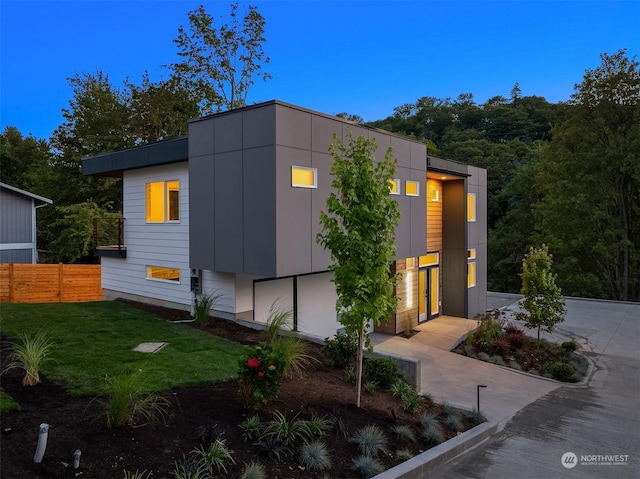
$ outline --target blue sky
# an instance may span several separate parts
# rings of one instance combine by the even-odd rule
[[[567,101],[586,71],[600,65],[599,55],[627,48],[630,55],[640,54],[640,0],[615,1],[352,1],[253,1],[266,21],[266,52],[272,59],[266,70],[274,76],[268,83],[256,82],[249,94],[250,103],[278,99],[329,114],[347,111],[370,121],[392,115],[394,107],[416,101],[419,97],[455,98],[461,93],[472,93],[477,104],[497,95],[507,96],[517,81],[524,95],[541,95],[551,102]],[[52,1],[0,0],[1,61],[0,82],[0,128],[15,126],[23,133],[46,139],[62,122],[61,109],[67,107],[72,95],[66,78],[99,68],[108,73],[113,85],[121,86],[126,77],[137,83],[146,69],[154,80],[168,73],[159,66],[177,61],[175,39],[179,25],[187,25],[186,13],[203,3],[213,17],[226,16],[231,0],[201,1]]]

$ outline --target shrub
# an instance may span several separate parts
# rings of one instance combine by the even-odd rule
[[[486,314],[482,316],[478,316],[477,319],[480,323],[477,329],[469,335],[466,341],[466,345],[472,345],[484,352],[490,352],[492,347],[493,341],[503,334],[502,326],[499,315]]]
[[[487,421],[486,417],[478,410],[474,408],[473,409],[464,411],[465,416],[477,424],[483,423]]]
[[[398,449],[396,452],[396,456],[398,460],[405,461],[406,461],[414,457],[413,453],[407,448],[401,448],[403,449]]]
[[[357,339],[353,336],[348,335],[344,333],[338,332],[333,339],[327,338],[324,339],[324,344],[322,348],[323,355],[328,365],[333,368],[346,368],[354,363],[357,351]]]
[[[261,420],[257,415],[253,415],[242,422],[239,426],[242,432],[243,438],[246,440],[252,440],[260,436],[262,425]]]
[[[224,295],[216,290],[210,292],[201,294],[194,297],[193,307],[195,320],[198,325],[206,325],[210,318],[211,311],[219,302]]]
[[[292,330],[291,326],[293,315],[292,311],[278,306],[274,302],[270,309],[266,323],[261,335],[263,341],[270,346],[275,354],[283,359],[284,363],[284,376],[290,378],[294,376],[302,377],[304,369],[311,363],[318,360],[308,353],[308,344],[297,337],[284,335],[283,332]]]
[[[414,413],[419,410],[424,402],[424,398],[417,393],[413,388],[411,392],[401,397],[403,408],[406,412]]]
[[[174,468],[171,474],[175,479],[213,479],[206,465],[201,458],[193,456],[183,456],[182,461],[174,463]]]
[[[150,479],[152,475],[152,471],[145,471],[147,470],[140,471],[136,470],[135,472],[126,471],[125,469],[124,474],[124,479]]]
[[[378,386],[377,382],[373,381],[366,381],[363,385],[364,390],[369,394],[373,394],[376,390]]]
[[[392,427],[392,429],[396,436],[396,439],[401,442],[415,442],[416,440],[415,436],[412,430],[409,426],[405,425],[397,425]]]
[[[364,374],[368,381],[376,382],[383,389],[389,389],[395,382],[399,376],[398,367],[394,360],[389,357],[373,357],[367,359],[364,364]]]
[[[278,411],[276,411],[272,420],[267,423],[262,436],[266,437],[270,436],[280,441],[287,446],[299,440],[306,440],[310,438],[311,434],[307,421],[297,419],[297,415],[290,420],[285,415]]]
[[[153,422],[157,417],[166,415],[170,402],[165,398],[154,392],[147,392],[149,387],[148,382],[141,369],[131,373],[124,373],[106,377],[106,388],[108,397],[106,417],[108,427],[118,427],[125,424],[136,425],[142,425]],[[145,421],[140,423],[140,419]]]
[[[325,445],[322,442],[314,441],[309,443],[305,443],[302,447],[300,453],[300,461],[304,467],[312,471],[321,471],[331,467],[331,463],[328,452]]]
[[[354,460],[353,465],[353,469],[361,474],[362,477],[367,478],[371,478],[381,473],[384,469],[381,463],[375,458],[366,455],[362,455]]]
[[[390,389],[393,395],[402,398],[402,397],[415,391],[413,387],[402,378],[397,378],[393,384]]]
[[[310,437],[319,438],[325,436],[332,426],[332,424],[330,420],[323,416],[318,416],[314,414],[310,419],[306,421],[309,432]]]
[[[568,353],[570,353],[576,351],[577,347],[577,342],[573,341],[562,342],[561,347]]]
[[[420,424],[423,429],[425,429],[433,425],[438,425],[439,423],[437,414],[430,413],[432,414],[423,413],[420,417]]]
[[[14,368],[24,369],[25,375],[21,383],[25,386],[32,386],[40,383],[40,376],[39,374],[41,365],[46,361],[53,343],[44,333],[38,333],[32,337],[25,335],[19,336],[19,342],[13,346],[13,350],[9,358],[10,362],[7,366],[4,371]]]
[[[438,444],[442,443],[444,441],[445,437],[443,430],[439,423],[430,424],[430,425],[422,430],[422,436],[426,441]]]
[[[266,454],[273,460],[280,462],[287,458],[291,453],[291,449],[285,445],[282,441],[273,436],[262,436],[258,441],[254,442],[253,445],[258,448],[258,454]]]
[[[495,353],[504,357],[508,355],[511,349],[511,345],[509,341],[506,337],[501,337],[493,340],[493,349]]]
[[[352,384],[355,384],[357,379],[357,375],[353,368],[349,367],[345,369],[345,377],[346,381]]]
[[[553,378],[557,380],[565,382],[569,381],[575,373],[575,369],[571,365],[559,362],[555,362],[551,367],[551,373]]]
[[[384,432],[375,424],[371,424],[363,427],[350,439],[350,441],[356,443],[360,452],[365,455],[373,457],[378,455],[379,452],[387,453],[387,438]]]
[[[527,337],[523,331],[516,328],[514,330],[506,331],[503,338],[507,340],[511,348],[511,351],[515,351],[521,348],[525,345],[527,341]]]
[[[267,473],[265,467],[261,464],[256,462],[252,462],[249,464],[245,464],[240,479],[267,479]]]
[[[284,372],[285,366],[285,361],[283,357],[269,345],[265,343],[260,343],[259,345],[251,347],[245,347],[245,353],[239,362],[239,381],[241,389],[241,395],[244,402],[244,406],[248,408],[264,404],[275,397],[279,393]]]
[[[200,457],[208,469],[210,474],[218,473],[222,472],[227,473],[226,465],[227,461],[236,464],[232,457],[233,451],[230,450],[226,444],[226,440],[218,438],[212,443],[206,449],[202,446],[193,450],[192,454],[197,457]]]
[[[444,425],[450,429],[458,432],[463,430],[464,428],[462,420],[461,421],[460,416],[457,412],[455,413],[451,413],[446,416],[444,420]]]
[[[342,415],[335,411],[330,415],[329,419],[332,428],[336,434],[341,434],[345,439],[348,435],[348,428],[344,418]]]

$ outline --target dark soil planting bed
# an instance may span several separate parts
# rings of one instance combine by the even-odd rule
[[[353,468],[353,460],[359,456],[358,447],[351,439],[364,425],[377,425],[388,438],[386,452],[376,456],[383,467],[387,469],[436,445],[422,438],[421,414],[436,414],[446,440],[478,424],[460,412],[460,432],[444,425],[452,409],[426,401],[418,412],[406,413],[400,399],[385,391],[363,392],[361,409],[355,408],[355,387],[346,381],[344,371],[329,368],[321,362],[307,369],[303,378],[284,381],[279,397],[256,412],[264,424],[278,412],[289,418],[307,419],[324,416],[333,425],[320,440],[325,444],[332,467],[321,472],[309,470],[302,465],[300,454],[303,441],[293,441],[277,460],[269,457],[270,450],[254,445],[255,440],[246,440],[240,427],[255,412],[243,409],[236,381],[202,385],[163,392],[171,405],[167,416],[155,423],[139,427],[107,428],[101,398],[73,397],[44,377],[41,383],[32,387],[21,386],[22,372],[15,368],[2,376],[2,389],[19,404],[20,409],[2,414],[2,438],[0,476],[5,479],[74,477],[119,479],[125,477],[125,472],[146,471],[143,477],[172,478],[175,465],[199,446],[207,447],[214,438],[221,438],[232,452],[233,462],[225,462],[226,472],[220,471],[215,477],[241,478],[245,465],[255,462],[263,465],[269,479],[313,477],[347,478],[362,477]],[[223,321],[213,321],[202,330],[245,344],[255,344],[259,338],[256,331]],[[33,463],[40,423],[50,424],[47,448],[41,464]],[[187,313],[142,305],[135,305],[170,321],[188,319]],[[407,425],[416,437],[415,442],[399,439],[392,427]],[[2,364],[6,364],[9,342],[2,338]],[[80,469],[73,469],[73,453],[81,450]],[[320,345],[312,345],[314,356],[321,357]],[[346,429],[347,435],[340,434],[340,426]],[[183,327],[197,327],[190,322]]]

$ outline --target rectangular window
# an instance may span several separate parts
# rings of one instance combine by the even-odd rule
[[[468,222],[475,222],[476,220],[476,194],[474,193],[468,193],[467,196],[467,218]]]
[[[427,255],[421,256],[419,258],[419,265],[420,267],[437,265],[439,264],[439,255],[438,251],[433,253],[428,253]]]
[[[179,180],[165,181],[147,183],[145,188],[146,210],[146,222],[160,222],[179,221],[179,211],[180,207],[179,200]]]
[[[419,196],[419,188],[420,184],[418,181],[406,180],[405,183],[405,192],[406,196]]]
[[[472,248],[468,250],[468,259],[471,260],[475,259],[476,257],[476,248]]]
[[[180,270],[175,268],[170,268],[154,266],[147,266],[147,279],[152,279],[180,283]]]
[[[395,195],[399,195],[400,193],[400,180],[398,179],[391,179],[393,180],[389,180],[390,190],[390,194]]]
[[[475,269],[476,263],[474,262],[470,262],[467,266],[467,276],[468,288],[474,287],[476,284],[476,267]]]
[[[415,258],[411,257],[413,258],[406,258],[405,261],[405,267],[406,269],[410,269],[415,267]]]
[[[317,168],[311,168],[295,166],[291,166],[291,183],[292,187],[309,188],[317,188]]]

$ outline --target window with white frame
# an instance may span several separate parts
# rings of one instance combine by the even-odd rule
[[[296,166],[291,166],[291,186],[301,188],[317,188],[317,168],[312,168]]]
[[[180,219],[180,203],[179,198],[180,188],[178,179],[169,181],[163,181],[146,183],[145,188],[145,194],[146,210],[145,215],[147,223],[178,222]]]
[[[171,268],[156,266],[147,266],[147,279],[149,279],[179,283],[180,281],[180,270],[176,268]]]

